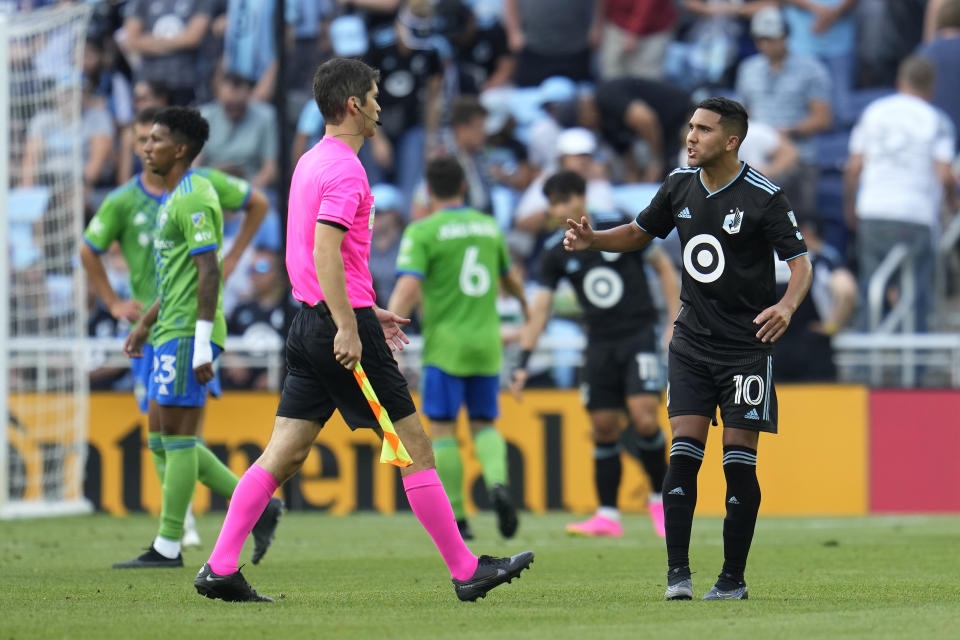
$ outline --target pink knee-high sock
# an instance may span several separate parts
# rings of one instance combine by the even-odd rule
[[[466,546],[458,530],[452,508],[435,469],[427,469],[403,477],[403,483],[407,498],[416,517],[432,538],[448,567],[452,578],[465,581],[474,574],[478,565],[478,560]]]
[[[222,529],[208,562],[213,572],[219,575],[231,574],[238,570],[238,559],[244,543],[279,485],[272,475],[260,466],[254,464],[246,472],[239,481],[231,499]]]

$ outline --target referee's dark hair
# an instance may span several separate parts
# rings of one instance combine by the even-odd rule
[[[583,177],[579,174],[573,171],[567,170],[562,170],[549,177],[544,184],[543,189],[544,195],[550,200],[557,198],[564,202],[574,195],[585,196],[586,190],[586,183]]]
[[[737,136],[739,140],[737,148],[739,148],[747,134],[748,126],[748,113],[741,103],[724,97],[714,96],[701,101],[695,108],[711,111],[720,115],[720,124],[726,132]]]
[[[366,104],[366,97],[372,83],[379,81],[380,72],[359,60],[347,58],[334,58],[318,66],[314,75],[313,84],[314,97],[325,122],[335,125],[340,124],[346,115],[346,102],[352,96],[359,98],[361,106]]]
[[[152,122],[168,127],[174,139],[187,146],[188,156],[187,160],[192,162],[200,152],[209,136],[209,124],[196,108],[175,106],[165,108],[159,111]]]
[[[425,172],[426,180],[429,192],[436,199],[449,199],[459,196],[463,191],[465,180],[465,174],[461,165],[452,155],[440,155],[428,161]]]

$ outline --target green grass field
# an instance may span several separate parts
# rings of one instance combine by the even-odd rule
[[[195,594],[191,581],[211,548],[223,514],[200,517],[204,549],[187,551],[183,570],[123,571],[109,569],[112,562],[135,556],[154,537],[155,519],[145,516],[117,519],[105,516],[0,523],[0,640],[34,638],[332,638],[705,638],[918,638],[956,638],[960,612],[960,517],[900,517],[797,519],[764,518],[758,524],[747,575],[751,600],[735,602],[663,602],[665,551],[644,517],[631,516],[626,519],[626,537],[619,540],[572,539],[562,532],[568,515],[525,516],[516,540],[504,542],[495,534],[492,515],[473,518],[475,552],[501,555],[533,548],[537,560],[521,580],[500,587],[475,604],[458,602],[438,554],[411,515],[334,517],[297,513],[285,515],[273,547],[259,566],[248,565],[243,572],[258,591],[280,598],[274,605],[240,605],[208,600]],[[711,586],[722,563],[721,520],[704,518],[695,524],[691,549],[697,598]],[[249,559],[249,542],[242,558]]]

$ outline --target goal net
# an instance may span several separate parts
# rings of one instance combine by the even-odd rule
[[[76,264],[83,217],[81,81],[82,57],[90,5],[81,3],[41,10],[0,15],[0,197],[0,315],[0,415],[6,418],[4,443],[0,448],[0,517],[59,515],[91,510],[82,490],[86,453],[88,382],[86,376],[86,287],[82,271]]]

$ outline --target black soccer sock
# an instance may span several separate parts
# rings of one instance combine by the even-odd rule
[[[723,449],[723,468],[727,484],[726,497],[726,514],[723,527],[724,553],[724,564],[718,584],[721,589],[731,589],[744,580],[744,573],[748,554],[751,544],[761,500],[761,492],[756,473],[757,454],[755,449],[741,446],[728,446]]]
[[[693,516],[697,499],[697,477],[704,455],[704,443],[692,438],[679,437],[674,439],[671,446],[670,463],[663,482],[663,502],[665,521],[668,564],[670,569],[689,567],[689,547]]]
[[[662,431],[658,430],[653,436],[643,436],[638,434],[637,439],[640,460],[650,480],[651,488],[654,493],[661,493],[667,471],[665,444],[665,439]]]
[[[595,468],[595,481],[599,502],[601,507],[617,508],[618,496],[622,473],[622,465],[620,457],[620,447],[618,443],[601,444],[597,443],[594,448]]]

